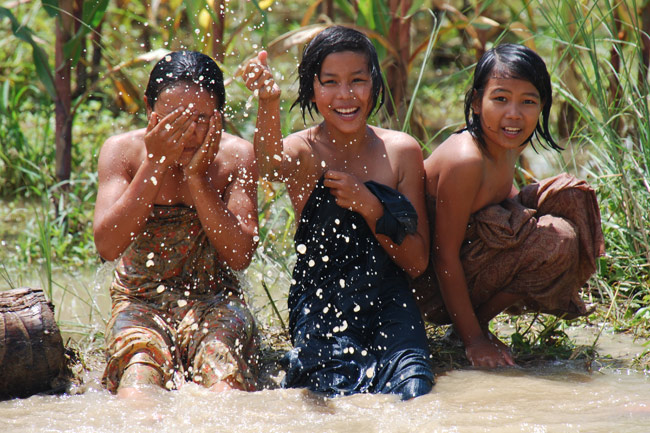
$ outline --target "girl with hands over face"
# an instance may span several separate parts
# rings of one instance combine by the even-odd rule
[[[233,271],[247,268],[257,244],[257,171],[251,143],[222,131],[222,111],[225,101],[223,75],[212,58],[197,52],[179,51],[168,54],[153,67],[145,93],[148,126],[111,137],[103,144],[99,158],[99,189],[95,208],[94,233],[97,250],[104,259],[117,261],[111,296],[113,301],[112,316],[107,329],[108,362],[103,380],[108,389],[124,396],[135,395],[141,386],[154,385],[172,389],[180,387],[186,378],[214,390],[255,389],[257,334],[253,318],[244,301],[239,283]]]

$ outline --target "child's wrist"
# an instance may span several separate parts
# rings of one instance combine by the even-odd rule
[[[260,91],[259,98],[259,104],[279,103],[281,94],[281,91],[276,92],[278,93],[274,93],[262,94]]]

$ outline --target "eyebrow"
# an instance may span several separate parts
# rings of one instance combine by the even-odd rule
[[[366,70],[362,69],[350,73],[352,74],[350,75],[369,74],[370,74],[370,72]],[[321,76],[330,76],[334,77],[339,75],[336,73],[321,72]]]
[[[491,92],[493,93],[500,92],[509,93],[513,93],[513,92],[509,90],[504,88],[498,87]],[[542,97],[536,92],[528,92],[523,94],[526,96],[534,97],[539,99]]]

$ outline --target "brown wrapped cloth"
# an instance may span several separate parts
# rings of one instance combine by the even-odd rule
[[[516,197],[482,209],[470,216],[460,255],[472,303],[476,308],[501,291],[524,296],[523,303],[514,307],[571,318],[585,315],[587,310],[579,295],[580,290],[596,269],[596,258],[605,253],[599,209],[594,191],[587,183],[567,174],[561,174],[524,187]],[[420,309],[425,319],[435,323],[451,323],[439,289],[431,254],[431,262],[423,275],[411,282]],[[427,197],[432,243],[435,230],[435,197]]]
[[[259,338],[255,321],[246,304],[236,276],[219,258],[203,229],[196,211],[187,207],[156,205],[143,231],[136,237],[117,262],[114,281],[111,287],[112,315],[106,329],[107,363],[102,381],[109,391],[116,392],[119,385],[135,386],[141,383],[159,384],[171,389],[179,388],[188,379],[207,387],[228,379],[242,389],[251,391],[256,388]],[[151,367],[149,377],[140,376],[137,383],[130,383],[130,376],[123,382],[124,372],[135,363]]]

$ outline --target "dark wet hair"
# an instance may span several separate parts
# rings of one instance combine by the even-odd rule
[[[316,35],[304,48],[301,62],[299,66],[299,89],[298,96],[291,108],[299,104],[304,120],[306,111],[313,118],[312,110],[318,113],[318,108],[312,100],[314,96],[314,76],[320,78],[322,63],[329,54],[348,51],[364,54],[367,58],[369,70],[372,81],[372,92],[371,113],[383,105],[385,88],[375,47],[367,36],[361,32],[351,28],[342,26],[333,26],[325,29]]]
[[[554,140],[549,131],[549,116],[552,103],[552,91],[550,77],[544,61],[536,52],[522,45],[514,44],[501,44],[485,52],[476,65],[473,84],[470,90],[466,93],[464,112],[467,129],[482,147],[486,146],[479,116],[472,110],[472,102],[482,99],[488,80],[492,77],[521,79],[529,82],[538,90],[543,105],[541,115],[535,130],[524,142],[522,146],[531,141],[534,135],[542,147],[546,147],[542,141],[542,139],[554,150],[564,150]]]
[[[205,54],[193,51],[176,51],[168,54],[158,61],[151,72],[145,93],[148,108],[153,109],[158,97],[162,91],[179,83],[191,83],[203,87],[216,98],[216,107],[221,111],[225,103],[225,91],[222,72],[214,60]]]

